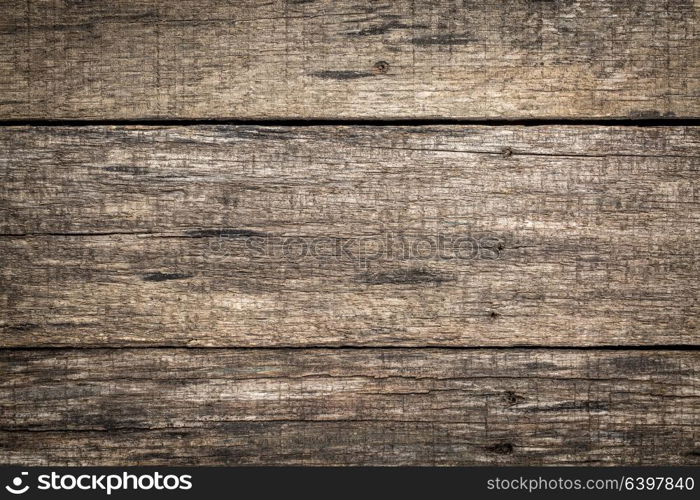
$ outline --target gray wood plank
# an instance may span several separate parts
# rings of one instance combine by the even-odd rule
[[[697,117],[700,113],[700,63],[698,39],[698,3],[692,0],[565,0],[548,2],[523,0],[487,1],[360,2],[347,0],[286,1],[168,0],[103,0],[87,2],[21,1],[3,0],[0,24],[0,117],[24,119],[267,118],[411,118],[423,117],[496,118]]]
[[[209,346],[509,346],[698,345],[700,331],[699,284],[698,128],[558,127],[196,127],[11,128],[0,131],[3,206],[0,245],[1,346],[111,346],[134,345]]]
[[[603,465],[624,464],[698,464],[700,445],[697,433],[700,405],[698,352],[668,351],[641,351],[365,349],[241,350],[178,349],[90,350],[0,351],[0,368],[5,375],[0,381],[0,462],[29,465],[314,464],[421,464],[594,464]]]

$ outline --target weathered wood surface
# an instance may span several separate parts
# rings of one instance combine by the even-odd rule
[[[0,221],[1,234],[139,232],[181,232],[195,228],[237,228],[288,234],[372,235],[382,231],[421,232],[456,226],[472,230],[505,232],[518,227],[554,231],[604,229],[623,232],[697,229],[697,176],[700,163],[700,127],[528,126],[423,126],[417,127],[349,126],[273,127],[220,125],[164,127],[5,127],[0,130],[0,166],[3,178],[0,188],[4,203]]]
[[[699,273],[700,224],[697,186],[699,127],[632,128],[628,127],[259,127],[201,126],[179,127],[5,128],[0,134],[3,207],[0,257],[2,346],[99,345],[280,346],[349,345],[382,346],[503,346],[698,345],[700,340]]]
[[[697,432],[700,416],[699,353],[678,351],[408,350],[327,350],[92,349],[88,350],[0,351],[0,421],[0,462],[59,465],[214,464],[629,464],[699,464],[700,442]]]
[[[0,117],[7,118],[141,119],[146,118],[387,118],[414,117],[494,118],[695,117],[700,113],[700,68],[697,0],[572,0],[548,1],[512,0],[492,2],[454,0],[367,2],[324,0],[270,1],[184,0],[21,1],[3,0],[0,21]]]

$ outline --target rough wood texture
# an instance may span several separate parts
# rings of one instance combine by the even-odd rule
[[[459,226],[468,230],[492,231],[531,230],[567,231],[614,230],[629,232],[697,229],[697,179],[700,162],[700,127],[508,126],[333,126],[287,127],[224,126],[8,127],[0,128],[0,188],[4,203],[0,221],[1,234],[139,232],[181,232],[195,228],[237,228],[288,234],[372,235],[384,230],[419,232]]]
[[[49,465],[222,464],[647,464],[700,464],[700,389],[698,375],[700,356],[696,352],[476,350],[235,350],[127,349],[123,350],[0,351],[0,368],[5,375],[0,382],[0,462]]]
[[[391,346],[503,346],[698,345],[700,340],[699,271],[700,226],[697,184],[700,129],[695,127],[636,128],[624,127],[198,127],[5,128],[0,134],[3,210],[0,262],[2,346],[92,345],[289,346],[340,345]]]
[[[549,1],[511,0],[491,2],[456,0],[369,2],[322,0],[259,1],[189,0],[12,1],[3,0],[0,22],[0,117],[9,118],[137,119],[142,118],[257,118],[424,117],[491,118],[692,117],[700,115],[700,58],[698,54],[698,2],[693,0],[571,0]]]

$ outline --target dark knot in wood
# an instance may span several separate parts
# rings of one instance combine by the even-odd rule
[[[376,74],[384,74],[388,72],[390,66],[388,62],[384,61],[377,61],[373,66],[373,72]]]

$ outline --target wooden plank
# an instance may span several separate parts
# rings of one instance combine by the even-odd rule
[[[351,235],[379,233],[383,228],[404,232],[454,225],[489,231],[513,230],[514,225],[550,226],[551,231],[598,225],[598,220],[624,231],[626,226],[653,231],[667,222],[681,228],[697,222],[696,184],[700,152],[700,127],[498,126],[432,126],[410,127],[353,126],[287,127],[229,126],[130,127],[7,127],[0,129],[0,167],[4,178],[0,188],[5,203],[0,224],[2,234],[133,232],[180,232],[195,228],[246,228],[283,234],[327,233]]]
[[[678,351],[466,350],[326,349],[306,350],[144,349],[0,351],[0,368],[5,375],[0,381],[0,462],[31,465],[327,464],[456,464],[669,464],[699,464],[700,444],[697,431],[700,416],[699,353]]]
[[[700,339],[699,276],[700,223],[697,184],[699,127],[646,128],[612,127],[299,127],[166,127],[8,128],[0,134],[3,210],[0,262],[2,346],[153,345],[238,346],[505,346],[698,345]]]
[[[26,119],[258,118],[388,118],[417,117],[496,118],[697,117],[700,113],[700,59],[698,55],[698,2],[693,0],[564,0],[553,2],[514,0],[491,2],[453,0],[366,2],[351,0],[269,1],[185,0],[174,3],[166,0],[102,0],[87,2],[40,0],[29,2],[5,0],[0,25],[0,117]]]

